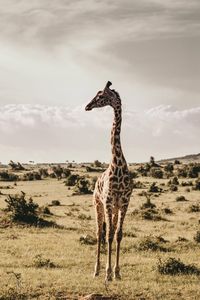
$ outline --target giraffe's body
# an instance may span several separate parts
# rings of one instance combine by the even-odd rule
[[[115,278],[120,279],[119,257],[120,245],[122,238],[122,231],[123,223],[127,210],[132,190],[132,184],[126,161],[122,152],[120,139],[121,123],[121,100],[117,92],[108,87],[112,84],[108,82],[105,88],[102,92],[98,92],[95,98],[86,106],[86,110],[90,110],[93,108],[108,105],[112,106],[114,110],[114,120],[111,135],[112,157],[111,163],[107,169],[98,179],[95,186],[94,195],[94,203],[96,212],[97,228],[97,239],[98,243],[97,252],[97,260],[95,268],[95,276],[99,276],[100,264],[100,248],[104,224],[106,223],[108,248],[108,256],[106,274],[106,280],[111,280],[112,276],[111,259],[112,243],[115,233],[116,235],[116,260],[114,272]]]

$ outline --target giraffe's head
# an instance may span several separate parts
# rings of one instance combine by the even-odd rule
[[[108,105],[113,107],[114,108],[122,104],[118,93],[114,90],[110,89],[110,86],[113,84],[109,81],[108,81],[104,89],[104,90],[98,92],[96,95],[89,103],[85,108],[86,111],[92,110],[94,108],[103,107]]]

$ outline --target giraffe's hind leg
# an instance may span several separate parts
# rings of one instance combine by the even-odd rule
[[[104,221],[104,211],[103,204],[97,199],[95,199],[96,211],[97,229],[97,252],[95,268],[94,277],[98,276],[100,271],[100,250],[102,238],[103,227]]]
[[[116,260],[114,270],[114,275],[115,279],[121,279],[119,263],[120,250],[120,246],[123,234],[122,231],[123,224],[125,217],[127,211],[128,205],[126,205],[119,209],[118,222],[116,234]]]

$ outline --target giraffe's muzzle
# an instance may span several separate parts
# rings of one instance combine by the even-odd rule
[[[92,107],[88,104],[85,108],[86,111],[88,111],[92,110]]]

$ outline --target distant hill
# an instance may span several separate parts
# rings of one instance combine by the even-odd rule
[[[199,162],[200,164],[200,153],[196,154],[193,154],[187,155],[180,157],[166,159],[162,159],[157,162],[163,163],[161,162],[175,162],[173,161],[178,160],[184,163],[193,162]]]

